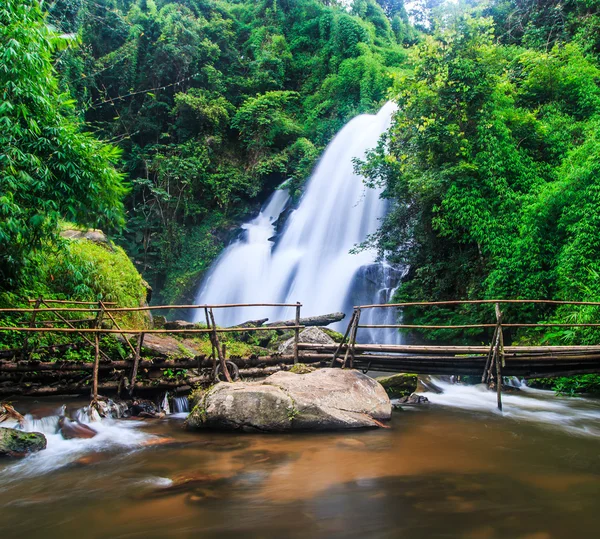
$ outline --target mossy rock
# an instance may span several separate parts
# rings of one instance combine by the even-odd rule
[[[385,389],[388,394],[391,398],[399,398],[411,395],[417,389],[418,375],[414,374],[409,374],[401,373],[390,376],[375,378]]]
[[[343,342],[342,341],[344,337],[343,334],[340,333],[331,329],[324,327],[319,328],[322,330],[337,343]]]
[[[46,437],[41,433],[33,432],[31,433],[9,428],[0,428],[0,456],[23,456],[29,453],[36,452],[45,449],[47,444]]]
[[[294,365],[293,366],[289,371],[295,374],[306,374],[312,372],[316,370],[316,368],[303,363],[299,363]]]

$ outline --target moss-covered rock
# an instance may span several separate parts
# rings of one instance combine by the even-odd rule
[[[46,448],[47,441],[45,437],[42,433],[33,432],[31,433],[9,428],[0,428],[0,456],[23,456],[30,453],[39,451]]]
[[[337,343],[341,343],[344,338],[343,334],[340,333],[334,330],[330,329],[326,327],[319,328],[324,332],[330,337]]]
[[[380,377],[376,379],[385,389],[388,394],[391,398],[398,398],[410,396],[417,389],[418,377],[416,374],[407,374],[402,373],[384,377]]]
[[[69,237],[60,238],[57,243],[44,245],[32,259],[29,270],[20,284],[11,291],[0,292],[0,308],[32,307],[27,299],[36,298],[82,301],[97,301],[114,302],[120,307],[142,307],[147,301],[147,285],[123,249],[115,245],[98,231],[80,231],[69,228]],[[115,313],[115,317],[122,327],[148,327],[152,322],[147,312]],[[73,341],[73,335],[37,334],[33,340],[38,346],[65,344]],[[6,332],[0,335],[0,349],[20,347],[22,343],[22,335]],[[4,325],[19,325],[25,320],[18,313],[3,317]],[[68,359],[89,360],[89,349],[83,349],[79,352],[74,350]],[[40,324],[45,320],[55,320],[56,316],[51,313],[40,313],[36,319]],[[70,314],[71,318],[89,318],[96,313],[79,312]],[[103,340],[119,345],[111,336],[104,336]],[[102,342],[102,349],[106,352],[108,342]],[[63,307],[82,307],[64,303]],[[118,353],[114,358],[121,359]]]
[[[293,365],[289,372],[291,372],[295,374],[306,374],[312,372],[316,370],[316,368],[306,364],[302,363],[298,363],[298,364]]]

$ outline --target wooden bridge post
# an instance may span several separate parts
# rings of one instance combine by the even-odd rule
[[[209,335],[211,343],[211,357],[213,361],[212,372],[212,377],[215,382],[217,379],[217,362],[215,348],[215,344],[213,339],[212,332]],[[205,307],[204,310],[205,311],[206,325],[207,329],[211,328],[211,324],[209,319],[209,315],[208,308]]]
[[[349,357],[350,359],[350,368],[352,368],[355,354],[356,336],[361,312],[360,308],[356,308],[355,313],[354,320],[350,331],[350,335],[347,349],[343,361],[342,368],[346,367]]]
[[[502,326],[502,313],[499,304],[495,303],[495,311],[497,320],[498,336],[498,344],[495,356],[496,368],[496,378],[497,400],[498,409],[502,412],[502,368],[505,362],[504,351],[504,346]]]
[[[43,301],[42,297],[40,297],[35,301],[34,308],[30,321],[29,327],[33,328],[37,327],[35,322],[36,320],[38,310],[40,306]],[[27,360],[29,356],[29,350],[28,352],[29,344],[29,333],[25,333],[24,341],[22,351],[22,359]]]
[[[353,327],[356,314],[356,310],[354,310],[342,340],[339,344],[334,353],[332,359],[330,366],[332,369],[335,365],[336,361],[338,361],[338,357],[337,357],[341,350],[349,334],[352,327]]]
[[[100,300],[99,305],[99,311],[94,322],[94,327],[96,330],[94,333],[94,343],[95,357],[93,373],[93,381],[92,398],[92,402],[97,402],[98,396],[98,383],[99,369],[100,349],[99,340],[100,338],[99,331],[104,312],[104,306]]]
[[[219,363],[227,381],[227,382],[232,383],[232,379],[227,367],[227,365],[223,353],[222,349],[219,343],[217,329],[213,312],[212,307],[209,311],[209,313],[212,325],[212,337],[214,346],[216,349],[219,359]]]
[[[139,365],[144,337],[144,332],[139,332],[135,350],[134,361],[132,369],[129,391],[131,397],[134,391]]]
[[[296,326],[294,332],[294,364],[298,363],[299,356],[299,352],[298,348],[299,344],[300,322],[300,314],[301,306],[300,302],[297,302],[296,307],[296,313],[295,324]]]

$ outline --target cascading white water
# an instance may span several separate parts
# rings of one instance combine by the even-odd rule
[[[229,246],[215,264],[202,284],[196,299],[197,304],[242,303],[292,303],[299,301],[303,304],[302,315],[307,316],[350,310],[354,299],[359,297],[365,300],[365,292],[369,287],[363,275],[374,268],[384,268],[383,264],[376,263],[376,252],[367,249],[353,255],[349,251],[377,230],[386,211],[386,202],[380,198],[380,190],[367,188],[354,170],[353,158],[363,158],[366,151],[375,147],[380,137],[389,126],[396,106],[389,102],[375,115],[361,115],[353,119],[342,129],[328,146],[309,181],[299,206],[290,216],[280,237],[274,242],[275,223],[288,201],[287,192],[280,190],[275,193],[258,216],[244,226],[244,236]],[[266,317],[275,320],[293,318],[293,309],[256,308],[252,309],[229,309],[219,313],[217,323],[227,326],[248,320]],[[387,301],[394,283],[379,282],[372,285],[368,300]],[[196,311],[196,321],[200,321],[202,314]],[[381,270],[380,277],[387,273]]]
[[[183,397],[174,397],[172,401],[173,403],[173,413],[178,414],[189,413],[190,410],[189,405],[189,399],[185,396]]]

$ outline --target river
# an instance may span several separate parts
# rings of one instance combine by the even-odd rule
[[[494,395],[476,387],[444,386],[444,394],[428,393],[431,403],[394,412],[389,429],[336,433],[277,435],[258,435],[184,431],[182,413],[164,420],[128,421],[103,421],[97,438],[65,441],[49,434],[49,449],[20,461],[0,460],[0,528],[2,538],[156,538],[160,537],[231,538],[410,538],[541,539],[597,536],[600,511],[600,402],[596,400],[558,398],[547,392],[528,390],[504,397],[505,413],[494,411]],[[17,409],[47,414],[61,403],[23,399],[14,403]],[[158,437],[173,437],[172,444],[142,446]]]

